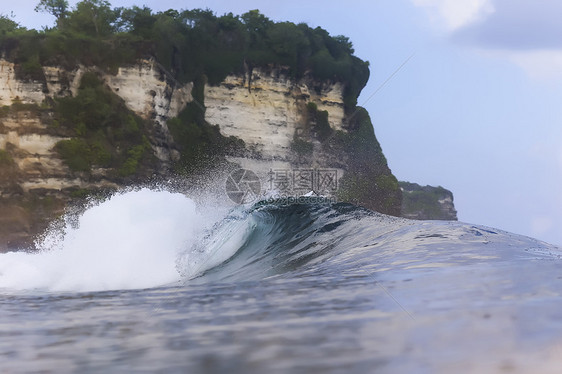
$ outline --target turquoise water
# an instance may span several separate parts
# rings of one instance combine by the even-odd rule
[[[0,371],[10,373],[48,372],[277,373],[344,373],[557,372],[562,364],[562,319],[560,249],[535,240],[480,226],[451,222],[416,222],[384,216],[344,204],[263,205],[224,212],[201,212],[191,200],[179,194],[142,190],[117,196],[60,225],[40,241],[43,250],[40,254],[14,253],[0,255]]]

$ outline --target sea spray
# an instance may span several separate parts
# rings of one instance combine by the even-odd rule
[[[57,291],[81,291],[148,288],[179,281],[181,277],[176,268],[178,254],[193,245],[203,222],[193,201],[182,194],[144,189],[116,195],[101,203],[88,209],[73,222],[69,219],[62,229],[48,232],[38,245],[41,251],[34,253],[14,252],[0,255],[0,288],[31,289],[43,289]]]

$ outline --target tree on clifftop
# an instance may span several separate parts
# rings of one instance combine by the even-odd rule
[[[66,22],[66,27],[71,31],[95,37],[104,37],[112,35],[115,31],[115,23],[120,13],[120,9],[112,9],[110,3],[106,0],[84,0],[76,4],[75,10],[70,13]]]
[[[7,33],[13,32],[19,29],[20,25],[16,22],[11,19],[7,16],[0,14],[0,36],[4,35]]]
[[[69,6],[67,0],[41,0],[35,8],[35,12],[46,12],[56,17],[58,22],[67,15]]]

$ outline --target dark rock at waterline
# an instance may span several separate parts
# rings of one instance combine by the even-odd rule
[[[452,192],[440,186],[436,187],[430,186],[420,186],[419,184],[407,182],[399,182],[403,197],[402,204],[401,216],[405,218],[420,220],[457,220],[457,212],[454,205],[454,200]]]

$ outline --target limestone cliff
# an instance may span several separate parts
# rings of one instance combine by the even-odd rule
[[[421,220],[457,220],[457,212],[454,205],[452,192],[442,187],[422,186],[415,183],[404,182],[400,182],[400,187],[403,193],[402,210],[401,215],[406,218]]]
[[[312,133],[306,104],[314,103],[318,111],[327,111],[330,128],[336,131],[346,131],[344,119],[343,87],[341,83],[325,82],[316,82],[306,79],[297,81],[290,79],[282,69],[255,69],[244,74],[228,76],[219,86],[205,85],[205,118],[207,122],[218,125],[224,135],[239,137],[246,143],[249,153],[243,157],[230,157],[230,160],[239,163],[242,167],[255,171],[264,181],[272,169],[277,170],[299,168],[335,168],[341,178],[346,163],[341,154],[337,155],[326,151],[319,140]],[[303,138],[310,146],[310,152],[293,152],[295,139]]]
[[[0,59],[0,102],[3,106],[0,112],[0,251],[20,246],[46,227],[47,222],[63,211],[68,204],[94,190],[115,189],[153,175],[171,178],[173,165],[181,158],[181,149],[168,126],[170,119],[177,117],[190,105],[202,106],[205,121],[218,127],[222,135],[235,137],[244,141],[245,152],[228,155],[228,160],[254,172],[262,179],[264,187],[272,173],[282,171],[331,171],[335,178],[328,188],[316,192],[337,194],[337,184],[348,175],[347,184],[356,188],[361,180],[373,174],[372,185],[380,184],[375,201],[356,199],[356,203],[389,213],[398,212],[400,204],[399,192],[378,143],[367,145],[380,153],[377,169],[368,168],[370,174],[362,175],[355,159],[361,157],[348,150],[363,140],[351,137],[355,127],[362,126],[376,142],[371,125],[363,114],[352,120],[344,111],[344,85],[340,82],[318,81],[306,76],[298,80],[291,78],[284,68],[252,69],[240,74],[227,76],[220,84],[213,86],[206,84],[203,88],[203,100],[193,100],[194,83],[180,84],[155,60],[143,60],[134,65],[120,67],[114,75],[98,68],[81,66],[71,71],[55,66],[43,66],[44,81],[21,80],[16,77],[16,65]],[[83,78],[87,74],[94,74],[119,98],[130,111],[147,123],[144,132],[153,156],[134,176],[126,177],[99,161],[93,162],[87,171],[69,166],[56,145],[72,139],[83,128],[68,129],[58,123],[55,103],[62,98],[79,97]],[[118,150],[116,154],[135,154],[134,149]],[[97,143],[87,150],[94,153]],[[289,193],[302,193],[293,188]]]
[[[295,135],[306,131],[306,103],[311,102],[316,104],[319,111],[327,111],[331,129],[342,130],[344,126],[343,84],[324,82],[313,87],[314,82],[305,80],[293,81],[279,69],[264,70],[255,68],[253,71],[244,75],[230,75],[218,87],[206,86],[205,91],[206,118],[207,122],[219,124],[224,134],[241,137],[259,154],[263,157],[276,160],[286,160],[290,152],[290,145]]]

